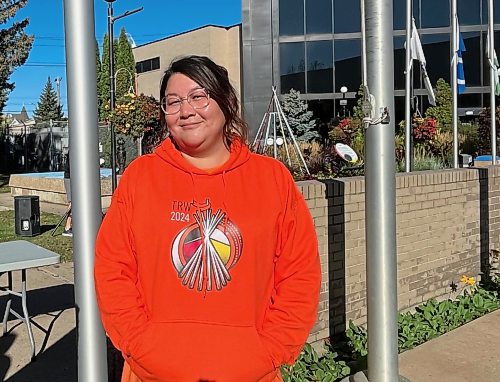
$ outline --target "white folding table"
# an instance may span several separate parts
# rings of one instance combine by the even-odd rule
[[[56,264],[59,263],[60,255],[30,242],[23,240],[13,241],[0,243],[0,275],[7,272],[8,274],[8,286],[0,286],[0,290],[8,292],[8,298],[3,319],[3,335],[7,334],[7,322],[10,313],[21,320],[26,324],[32,352],[32,360],[35,360],[35,344],[27,307],[26,290],[27,279],[26,274],[26,269]],[[12,274],[15,271],[21,271],[21,292],[17,292],[13,291]],[[22,308],[22,315],[11,308],[12,296],[16,296],[21,298]]]

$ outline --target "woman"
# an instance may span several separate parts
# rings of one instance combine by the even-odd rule
[[[306,205],[287,169],[276,160],[250,153],[246,145],[247,125],[238,115],[239,105],[226,70],[205,57],[189,56],[173,62],[161,81],[161,122],[168,130],[168,136],[153,154],[142,156],[129,165],[120,182],[98,236],[96,247],[95,274],[97,296],[104,327],[116,347],[120,349],[126,361],[122,381],[198,382],[203,381],[232,382],[281,381],[278,368],[285,363],[294,363],[316,319],[320,279],[320,270],[314,226]]]

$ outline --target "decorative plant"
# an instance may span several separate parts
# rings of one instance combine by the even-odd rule
[[[444,79],[440,78],[436,84],[436,106],[431,106],[426,110],[425,115],[428,118],[434,118],[437,122],[437,128],[451,128],[453,118],[452,111],[453,100],[452,95],[451,87]]]
[[[113,122],[116,133],[132,136],[135,139],[142,137],[145,131],[159,125],[159,103],[154,97],[142,95],[137,96],[132,93],[127,93],[117,101],[114,111],[110,115],[110,120]]]
[[[451,330],[500,307],[500,275],[489,279],[487,284],[478,285],[474,277],[462,275],[459,280],[451,282],[455,291],[461,288],[454,299],[448,299],[439,302],[432,299],[416,307],[415,311],[400,313],[398,317],[398,344],[399,352],[403,352]],[[344,335],[332,337],[326,345],[325,352],[320,355],[307,343],[294,366],[283,366],[280,371],[285,382],[313,381],[330,382],[338,381],[353,372],[366,369],[366,364],[368,351],[367,344],[367,331],[363,326],[359,326],[350,321],[349,326]]]
[[[298,141],[310,141],[319,139],[320,135],[316,129],[316,121],[313,117],[313,112],[309,110],[307,102],[300,99],[300,92],[293,89],[291,89],[289,93],[283,95],[282,107],[288,121],[289,125]]]
[[[320,357],[310,344],[306,344],[303,349],[297,361],[291,366],[286,365],[281,367],[281,372],[284,382],[302,382],[306,381],[315,382],[333,382],[350,374],[350,370],[345,361],[337,360],[338,354],[334,352],[329,351]]]
[[[437,120],[433,118],[427,118],[417,117],[413,119],[413,136],[416,143],[426,143],[434,137],[436,133]]]
[[[478,135],[478,155],[487,154],[491,154],[491,108],[484,108],[479,115],[479,125],[477,133]],[[497,138],[497,143],[500,142],[499,132],[500,118],[500,106],[497,106],[495,113],[496,119],[495,123]]]
[[[453,148],[453,136],[450,131],[446,131],[439,129],[434,136],[431,143],[431,148],[433,152],[441,158],[444,163],[449,163],[449,158]]]

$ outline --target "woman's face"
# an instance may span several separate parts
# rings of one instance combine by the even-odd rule
[[[208,104],[201,108],[195,108],[197,100],[197,95],[203,95],[203,88],[197,83],[188,77],[179,73],[174,73],[168,81],[164,96],[170,105],[179,104],[177,97],[181,99],[179,112],[171,114],[165,115],[166,123],[172,137],[178,146],[180,150],[190,155],[201,156],[207,157],[211,155],[215,155],[225,149],[223,133],[223,129],[225,122],[225,118],[223,113],[216,101],[210,98]],[[187,101],[188,96],[194,96],[192,104]]]

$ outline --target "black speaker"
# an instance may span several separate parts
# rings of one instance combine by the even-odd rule
[[[15,231],[16,235],[25,236],[35,236],[40,234],[40,213],[39,196],[14,196],[15,222]]]

